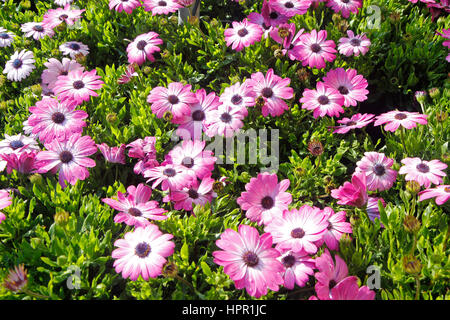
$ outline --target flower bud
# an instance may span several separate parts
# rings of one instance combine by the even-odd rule
[[[306,68],[302,68],[297,70],[297,75],[299,79],[299,81],[305,84],[310,81],[309,80],[310,74]]]
[[[12,269],[10,269],[7,278],[3,281],[3,286],[9,290],[14,292],[18,292],[22,290],[27,285],[28,281],[27,274],[27,270],[25,269],[23,264],[21,264]]]
[[[84,65],[86,62],[86,56],[81,53],[79,53],[75,55],[75,60],[80,64]]]
[[[262,96],[258,96],[255,100],[255,106],[258,107],[262,108],[265,104],[265,101],[263,97]]]
[[[415,97],[417,101],[421,104],[425,103],[426,99],[426,97],[427,93],[424,91],[416,91],[415,93]]]
[[[219,23],[217,19],[213,18],[210,22],[210,26],[214,28],[215,28],[220,25],[219,24]]]
[[[439,123],[440,122],[444,123],[448,118],[448,113],[444,111],[438,111],[436,114],[436,119]]]
[[[169,22],[166,18],[162,17],[159,22],[161,26],[162,25],[163,26],[168,24]]]
[[[28,178],[32,184],[42,185],[43,183],[43,179],[42,175],[38,173],[33,173],[35,174],[30,175]]]
[[[284,38],[288,37],[290,33],[288,29],[285,27],[282,27],[278,28],[278,34],[281,38],[285,39]]]
[[[323,155],[324,149],[322,143],[318,140],[316,139],[312,139],[308,144],[308,151],[314,156],[320,156],[322,153]]]
[[[57,207],[57,212],[55,213],[54,218],[55,223],[59,225],[64,226],[68,223],[70,217],[69,213],[62,209],[58,208]]]
[[[391,23],[394,23],[395,24],[399,22],[401,17],[399,13],[395,12],[392,12],[389,16],[389,21],[390,19]]]
[[[212,188],[214,192],[219,193],[224,189],[224,183],[223,183],[219,181],[215,181],[213,184]]]
[[[170,52],[166,49],[162,51],[161,56],[163,59],[169,58],[171,56]]]
[[[439,88],[431,88],[433,89],[429,89],[429,94],[432,99],[438,99],[440,96],[440,92]]]
[[[414,195],[418,193],[421,189],[421,188],[420,184],[416,181],[412,180],[406,182],[406,190],[412,194]]]
[[[410,233],[417,233],[420,229],[421,225],[417,218],[411,215],[407,215],[404,220],[403,223],[403,225],[406,231]]]
[[[32,93],[38,96],[40,96],[42,93],[42,88],[40,84],[36,84],[32,86],[31,85],[31,89]]]
[[[8,106],[6,101],[0,101],[0,112],[2,112],[6,111]]]
[[[171,16],[170,16],[168,21],[173,24],[178,24],[178,17],[174,15],[173,15]]]
[[[172,261],[168,261],[163,267],[163,268],[162,272],[163,276],[172,278],[176,277],[178,273],[178,269],[177,265],[173,262]]]
[[[188,19],[189,24],[196,26],[200,25],[199,24],[199,18],[196,16],[189,16]]]
[[[31,7],[31,2],[28,0],[24,0],[20,2],[20,6],[25,9],[30,9]]]
[[[61,32],[65,30],[67,25],[65,21],[64,21],[56,27],[56,31]]]
[[[279,59],[283,57],[283,51],[280,49],[278,49],[274,51],[274,57],[278,59]]]
[[[106,114],[106,121],[111,124],[115,123],[117,120],[117,114],[113,112]]]
[[[403,266],[404,269],[407,273],[416,275],[420,273],[422,268],[422,265],[420,261],[412,255],[410,253],[402,258],[402,262]]]
[[[163,119],[166,121],[170,122],[173,118],[173,114],[169,111],[166,111],[163,115]]]
[[[151,73],[152,69],[150,66],[145,66],[142,70],[144,74],[148,75],[149,74]]]

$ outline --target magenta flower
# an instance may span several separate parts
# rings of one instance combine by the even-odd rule
[[[74,60],[71,60],[67,58],[63,58],[62,61],[52,58],[50,58],[44,65],[48,68],[43,71],[41,78],[42,78],[42,83],[47,85],[47,88],[51,91],[54,89],[56,81],[57,81],[59,76],[67,75],[71,71],[79,69],[84,72],[84,67]]]
[[[302,34],[300,38],[300,42],[298,46],[291,50],[295,52],[294,54],[300,58],[303,66],[309,65],[312,68],[316,68],[320,69],[325,68],[326,64],[325,61],[332,62],[336,57],[335,53],[337,52],[335,49],[336,46],[333,40],[326,40],[327,36],[327,30],[320,30],[318,33],[316,30],[312,30],[310,34],[308,33]]]
[[[280,251],[290,250],[296,253],[300,253],[305,251],[309,254],[315,254],[317,251],[317,247],[315,243],[321,240],[323,235],[327,232],[328,223],[322,211],[316,207],[311,207],[307,205],[303,205],[300,209],[284,210],[281,216],[276,216],[267,225],[264,230],[272,235],[276,248]]]
[[[216,245],[224,251],[214,251],[213,255],[215,263],[224,267],[224,271],[235,283],[236,289],[241,289],[245,288],[248,294],[257,298],[267,294],[268,288],[274,291],[278,291],[279,287],[284,281],[280,274],[284,269],[283,265],[276,259],[281,255],[277,250],[272,248],[272,239],[271,235],[266,233],[260,236],[256,228],[245,225],[240,225],[237,232],[231,229],[226,229],[221,235],[220,239],[216,241]]]
[[[70,8],[70,4],[67,4],[64,8],[50,9],[44,14],[43,19],[43,24],[44,28],[49,29],[53,29],[61,24],[65,22],[68,25],[72,25],[81,18],[81,14],[86,10],[84,9],[79,10]]]
[[[333,133],[344,134],[348,132],[353,129],[362,128],[366,126],[370,123],[374,121],[374,119],[372,119],[376,116],[372,114],[361,114],[359,113],[354,115],[350,118],[345,117],[342,119],[337,121],[337,122],[342,125],[332,127],[330,128],[337,129],[333,131]]]
[[[248,85],[254,92],[256,97],[263,97],[265,102],[262,108],[262,114],[266,117],[270,113],[271,116],[279,116],[285,112],[289,107],[283,99],[289,99],[293,98],[294,94],[293,88],[288,87],[290,83],[290,78],[282,78],[274,74],[272,67],[267,72],[265,77],[261,72],[254,73],[248,81]]]
[[[421,114],[417,112],[413,112],[399,111],[396,110],[384,113],[376,117],[376,122],[375,120],[374,126],[378,126],[384,124],[386,124],[384,128],[387,131],[393,132],[397,130],[401,126],[407,129],[411,129],[416,127],[417,123],[425,125],[427,124],[427,119],[428,115],[424,114]]]
[[[397,175],[396,171],[391,169],[391,167],[394,163],[394,160],[386,157],[384,153],[370,152],[365,152],[364,156],[361,160],[357,162],[357,166],[356,171],[360,172],[364,172],[366,175],[367,190],[372,191],[381,191],[390,189],[393,185],[396,180]]]
[[[122,144],[118,147],[110,147],[105,143],[101,143],[103,144],[97,144],[98,149],[99,149],[106,160],[107,162],[114,163],[125,164],[125,151],[126,145]]]
[[[34,40],[38,40],[43,38],[46,36],[52,37],[54,34],[53,30],[45,28],[42,22],[28,22],[21,25],[21,31],[24,32],[24,36],[27,37],[33,37]]]
[[[222,104],[218,106],[217,110],[213,110],[207,114],[205,122],[207,127],[206,136],[213,137],[217,135],[228,137],[226,138],[233,136],[233,134],[239,131],[244,125],[242,120],[245,118],[242,108],[234,107],[230,105]]]
[[[12,203],[12,199],[10,196],[9,191],[5,190],[0,190],[0,209],[3,209],[11,205]],[[5,221],[6,217],[3,212],[0,212],[0,224],[4,219]]]
[[[74,100],[78,105],[85,101],[89,101],[91,95],[96,97],[99,95],[93,90],[97,90],[101,89],[104,83],[104,82],[98,79],[102,78],[96,74],[96,70],[85,72],[81,69],[77,69],[72,71],[71,71],[65,76],[63,75],[58,77],[53,90],[60,100],[63,101],[67,99],[70,100]]]
[[[314,118],[323,117],[326,115],[333,117],[334,116],[339,117],[341,113],[345,112],[342,107],[344,103],[345,99],[337,90],[330,87],[326,87],[324,83],[319,81],[316,85],[316,90],[306,89],[304,90],[302,98],[299,99],[300,103],[303,103],[302,109],[313,110],[313,114]]]
[[[153,16],[158,14],[161,15],[161,14],[168,15],[169,13],[173,13],[175,12],[180,8],[183,6],[179,4],[177,0],[166,0],[162,1],[158,0],[142,0],[145,11],[152,11]]]
[[[433,188],[429,188],[423,191],[419,192],[419,201],[421,201],[432,198],[436,198],[435,201],[437,205],[441,205],[448,201],[450,198],[450,185],[440,185]]]
[[[326,245],[330,250],[339,251],[339,242],[341,238],[344,233],[352,233],[352,228],[350,223],[346,221],[346,211],[340,211],[335,213],[333,209],[329,207],[325,207],[323,211],[324,216],[328,223],[327,231],[322,237],[322,241],[317,242],[317,248],[321,246],[324,241]]]
[[[364,55],[368,52],[371,42],[364,33],[360,35],[355,35],[352,30],[348,30],[347,33],[348,37],[343,37],[339,39],[338,49],[340,54],[347,56],[356,55],[354,56],[359,56],[360,54]]]
[[[141,6],[141,4],[140,0],[109,0],[109,9],[112,10],[114,9],[115,11],[120,12],[125,11],[127,14],[131,14],[133,10],[134,9],[140,6]]]
[[[97,149],[96,145],[90,136],[80,136],[82,135],[77,133],[70,136],[68,140],[61,142],[56,140],[44,145],[48,151],[42,151],[37,154],[36,159],[38,161],[43,161],[42,166],[38,169],[38,173],[45,173],[51,170],[53,172],[59,171],[59,182],[62,187],[66,187],[65,180],[73,186],[79,180],[84,180],[89,177],[89,172],[86,168],[95,167],[95,161],[87,157],[96,153]]]
[[[134,64],[131,64],[127,66],[124,73],[120,76],[117,82],[119,83],[117,84],[125,84],[131,81],[131,78],[134,77],[138,76],[138,74],[139,73],[135,72]]]
[[[366,286],[358,287],[358,278],[354,276],[349,276],[342,280],[333,287],[330,291],[329,295],[320,300],[374,300],[375,296],[375,291],[371,290]],[[308,300],[317,300],[317,297],[313,296]]]
[[[429,188],[432,183],[438,185],[443,182],[443,177],[446,176],[445,172],[441,171],[446,169],[448,165],[437,160],[426,161],[416,157],[417,158],[406,158],[400,161],[404,164],[399,170],[399,174],[406,174],[405,179],[407,182],[412,180],[418,182],[420,186],[424,186],[425,188]]]
[[[257,12],[251,12],[247,17],[248,21],[255,24],[259,25],[263,31],[264,40],[268,37],[270,32],[272,31],[274,27],[272,27],[270,23],[269,18],[266,18],[261,14]]]
[[[173,115],[173,122],[175,123],[184,117],[189,115],[191,111],[191,105],[198,103],[198,101],[194,93],[191,92],[191,85],[184,85],[178,82],[168,83],[168,88],[158,87],[153,88],[147,98],[147,102],[152,104],[151,107],[152,112],[159,118],[162,118],[165,112],[170,111]]]
[[[219,101],[225,105],[229,105],[235,108],[241,108],[243,116],[247,116],[248,112],[247,111],[247,107],[255,106],[255,94],[252,87],[249,85],[249,81],[245,81],[245,82],[241,84],[238,82],[233,85],[229,87],[225,88],[224,92],[220,96]]]
[[[261,14],[264,20],[264,24],[268,26],[271,26],[276,27],[287,22],[290,18],[280,13],[276,10],[272,8],[269,1],[264,1],[262,7]]]
[[[364,206],[367,202],[368,197],[367,193],[366,178],[366,174],[363,172],[355,172],[352,177],[351,183],[349,182],[345,182],[344,185],[336,189],[331,190],[331,196],[334,198],[340,200],[336,203],[340,204],[359,207],[360,208]]]
[[[160,51],[159,45],[163,44],[163,40],[159,38],[159,34],[151,31],[150,32],[142,34],[136,37],[133,42],[128,45],[126,50],[127,52],[128,60],[129,64],[136,63],[141,66],[147,59],[154,63],[155,59],[153,54]]]
[[[363,1],[364,0],[330,0],[327,2],[327,6],[332,8],[331,9],[335,12],[341,12],[343,17],[345,18],[349,18],[351,12],[355,14],[359,13],[358,12],[358,9],[362,7]]]
[[[367,81],[362,75],[358,75],[356,70],[352,69],[347,70],[347,71],[342,68],[338,68],[329,71],[323,79],[325,86],[330,87],[337,90],[344,98],[344,105],[347,107],[352,106],[356,106],[357,102],[361,102],[367,99],[367,94],[370,92],[366,89],[368,85]]]
[[[150,201],[150,199],[152,192],[151,188],[141,183],[137,187],[133,186],[128,187],[126,196],[119,191],[117,195],[117,200],[110,198],[105,198],[101,200],[114,209],[120,212],[114,217],[114,222],[119,223],[123,222],[128,225],[138,227],[145,227],[150,224],[150,220],[164,220],[168,217],[164,215],[167,211],[159,207],[158,201]]]
[[[381,219],[380,218],[380,214],[378,205],[378,201],[381,201],[382,206],[386,208],[386,203],[383,198],[375,197],[368,197],[368,200],[366,210],[367,213],[369,218],[372,222],[375,222],[375,218]],[[380,225],[383,229],[384,227],[384,226],[381,222]]]
[[[301,287],[304,287],[309,280],[309,276],[314,274],[315,263],[313,259],[308,255],[304,252],[300,253],[296,253],[291,251],[288,251],[283,254],[278,259],[284,266],[285,270],[282,274],[284,281],[284,286],[288,289],[292,290],[296,284]]]
[[[348,274],[348,269],[346,264],[343,259],[339,255],[335,255],[335,263],[327,248],[321,255],[315,259],[315,264],[318,271],[314,274],[317,281],[315,285],[315,290],[317,295],[320,300],[329,300],[330,298],[331,290],[335,287],[337,283],[346,278]]]
[[[175,202],[174,207],[175,210],[182,210],[191,211],[195,205],[203,206],[212,201],[213,197],[217,196],[212,190],[214,180],[209,177],[205,177],[199,184],[197,179],[193,180],[188,186],[186,186],[180,190],[171,192],[170,197],[169,195],[168,200]]]
[[[157,167],[146,169],[144,172],[144,177],[148,178],[147,183],[153,181],[152,188],[155,189],[160,183],[162,190],[169,190],[173,191],[176,190],[180,190],[187,185],[192,181],[192,176],[188,174],[185,170],[183,166],[179,165],[171,164],[165,164]]]
[[[36,102],[36,105],[28,108],[31,114],[28,120],[28,124],[32,129],[32,133],[37,135],[42,143],[49,143],[53,140],[66,141],[73,133],[81,133],[86,124],[83,120],[87,118],[88,114],[82,110],[75,110],[77,104],[71,100],[67,100],[60,102],[57,99],[45,97],[43,100]]]
[[[275,217],[282,215],[283,211],[288,209],[288,205],[292,202],[292,197],[290,193],[286,192],[290,183],[289,179],[285,179],[278,183],[277,174],[259,173],[256,178],[251,178],[249,183],[245,185],[246,192],[243,192],[237,201],[242,210],[246,210],[246,216],[249,220],[257,222],[258,225],[270,223]]]
[[[167,262],[166,258],[174,253],[175,242],[169,241],[174,236],[170,234],[163,234],[156,225],[150,224],[144,228],[138,227],[133,231],[125,234],[123,239],[116,240],[114,244],[118,248],[113,251],[111,255],[113,259],[116,259],[113,265],[117,273],[122,273],[122,278],[129,278],[133,281],[137,280],[140,275],[145,280],[151,278],[155,278],[161,274],[163,266]]]
[[[258,25],[248,21],[246,18],[242,22],[232,21],[232,28],[229,28],[224,31],[225,40],[228,47],[230,45],[233,50],[240,51],[245,47],[247,47],[261,40],[263,32],[262,28]]]
[[[271,28],[274,29],[270,31],[270,35],[272,39],[283,46],[282,53],[283,51],[283,56],[287,54],[290,60],[301,60],[301,57],[297,55],[298,51],[294,50],[300,43],[300,38],[304,31],[304,29],[300,29],[296,34],[296,27],[294,22],[289,24],[283,24],[276,28]],[[279,28],[285,27],[289,32],[289,35],[282,39],[279,33]]]
[[[23,152],[19,154],[14,153],[6,154],[0,154],[0,158],[7,162],[7,173],[10,174],[14,170],[15,170],[23,174],[28,174],[36,172],[39,166],[36,160],[37,151],[33,151],[29,152]]]
[[[210,150],[204,150],[206,141],[193,140],[184,140],[181,145],[176,147],[170,151],[166,157],[164,164],[168,163],[181,166],[187,174],[191,176],[194,181],[197,178],[202,179],[206,177],[210,177],[212,172],[214,169],[214,165],[217,159],[216,157],[213,157],[213,152]]]
[[[271,8],[283,15],[290,18],[296,15],[302,15],[306,13],[309,8],[311,4],[311,0],[270,0],[269,3]]]
[[[213,91],[207,95],[205,89],[200,89],[195,93],[198,103],[191,105],[191,110],[190,115],[185,116],[177,122],[179,126],[176,132],[176,134],[184,140],[201,140],[203,132],[206,132],[207,128],[206,120],[209,113],[217,109],[220,104],[219,99]]]
[[[143,139],[138,139],[125,146],[129,148],[128,156],[130,157],[139,159],[139,161],[135,164],[134,169],[134,174],[143,174],[145,170],[155,167],[160,165],[156,159],[156,147],[155,149],[156,137],[146,137]]]

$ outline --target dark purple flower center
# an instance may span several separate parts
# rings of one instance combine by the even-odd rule
[[[361,42],[361,40],[357,38],[353,38],[350,40],[350,44],[353,46],[360,46]]]
[[[254,267],[255,266],[259,263],[259,259],[257,255],[255,253],[248,251],[243,256],[243,260],[246,265],[250,267]]]
[[[167,5],[166,1],[159,1],[158,4],[158,6],[167,6]]]
[[[73,87],[78,90],[84,88],[85,85],[83,81],[82,80],[78,80],[73,83]]]
[[[69,48],[75,51],[76,51],[80,50],[80,45],[76,43],[70,43],[68,46]]]
[[[247,29],[245,28],[240,29],[238,32],[237,32],[240,37],[244,37],[249,33]]]
[[[163,170],[163,174],[168,177],[172,177],[176,175],[176,171],[175,170],[171,168],[168,168]]]
[[[3,39],[9,39],[10,37],[8,33],[0,33],[0,38]]]
[[[263,89],[262,92],[263,97],[268,98],[272,97],[273,95],[273,90],[271,88],[267,87]]]
[[[282,262],[285,267],[285,268],[289,268],[293,266],[294,265],[296,260],[294,256],[292,255],[288,255],[282,258]]]
[[[148,43],[144,40],[142,40],[138,42],[136,46],[138,50],[144,50],[144,49],[147,44]]]
[[[220,120],[225,123],[227,123],[231,122],[232,118],[232,116],[228,113],[224,113],[220,116]]]
[[[65,21],[68,17],[68,15],[67,14],[63,14],[59,16],[59,20],[61,21]]]
[[[327,230],[332,230],[333,229],[333,225],[328,219],[329,226],[328,224]]]
[[[68,71],[63,71],[59,73],[61,74],[59,75],[63,75],[66,76],[68,73]]]
[[[197,110],[192,113],[192,119],[195,121],[203,121],[205,118],[205,113],[201,110]]]
[[[296,228],[291,231],[291,237],[294,238],[299,239],[304,237],[305,235],[305,231],[301,228]]]
[[[196,190],[190,189],[189,188],[188,194],[191,199],[197,199],[199,196],[198,192]]]
[[[335,283],[337,282],[333,279],[329,281],[329,288],[330,290],[335,287],[337,283]]]
[[[310,48],[312,52],[317,53],[321,51],[321,46],[319,44],[315,43],[313,44],[312,44]]]
[[[40,25],[35,25],[33,28],[33,30],[39,32],[43,32],[44,30],[44,28]]]
[[[18,59],[15,59],[13,62],[13,66],[15,69],[19,69],[23,64],[22,60]]]
[[[60,124],[64,122],[65,118],[64,114],[60,112],[55,112],[52,116],[52,121],[55,123]]]
[[[348,121],[346,125],[349,126],[353,126],[357,124],[357,122],[353,121]]]
[[[185,157],[182,161],[182,163],[185,167],[190,168],[192,168],[194,165],[194,159],[190,157]]]
[[[177,104],[179,102],[179,98],[175,95],[170,95],[168,98],[169,103],[173,104]]]
[[[267,24],[263,23],[262,26],[264,30],[268,30],[272,27],[269,25],[265,25]]]
[[[380,164],[376,164],[373,169],[373,171],[377,176],[381,176],[385,174],[385,170],[386,171],[384,166]]]
[[[429,166],[423,163],[421,163],[416,166],[416,167],[418,171],[422,173],[426,173],[429,172],[430,169]]]
[[[291,2],[289,1],[285,3],[285,7],[289,9],[293,8],[294,6],[295,5]]]
[[[72,161],[73,160],[73,156],[71,152],[67,151],[62,151],[59,156],[61,162],[65,164],[66,164]]]
[[[272,19],[274,20],[277,19],[279,17],[278,13],[276,11],[272,11],[269,16],[271,20]]]
[[[261,201],[261,206],[265,209],[267,210],[272,208],[274,206],[274,202],[273,198],[269,196],[265,196]]]
[[[243,99],[241,95],[236,94],[231,98],[231,102],[235,105],[238,105],[242,103]]]
[[[338,89],[339,92],[343,95],[345,95],[349,93],[349,91],[347,87],[345,86],[340,86]]]
[[[395,119],[399,120],[403,120],[407,118],[407,115],[403,113],[399,112],[401,113],[397,113],[395,116]]]
[[[128,210],[128,214],[129,214],[135,217],[138,217],[142,215],[142,212],[138,209],[133,207]]]
[[[321,105],[325,105],[329,103],[329,98],[327,97],[328,96],[322,95],[318,97],[318,101]]]
[[[145,242],[142,242],[135,246],[135,253],[138,257],[143,258],[147,257],[149,254],[151,250],[151,249],[150,245]]]
[[[22,141],[18,140],[15,140],[10,142],[10,147],[15,150],[16,149],[21,148],[25,145],[24,144]]]

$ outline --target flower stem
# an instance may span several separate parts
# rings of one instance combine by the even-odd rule
[[[416,289],[415,300],[419,300],[420,294],[420,282],[419,277],[417,274],[415,277],[416,285]]]
[[[37,298],[44,299],[50,299],[50,297],[48,296],[42,295],[31,291],[27,289],[22,289],[22,292],[26,294]]]
[[[406,146],[405,139],[405,135],[404,130],[405,130],[402,126],[400,133],[403,146],[404,151],[407,156],[408,154],[408,152]]]

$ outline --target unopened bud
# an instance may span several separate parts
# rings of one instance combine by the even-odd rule
[[[106,114],[106,121],[111,124],[115,123],[117,120],[117,114],[113,112]]]
[[[422,266],[421,262],[416,258],[412,255],[410,254],[408,255],[403,257],[402,260],[403,267],[406,272],[410,274],[418,274],[421,272]]]
[[[57,211],[54,216],[54,220],[56,224],[63,226],[65,226],[69,220],[70,216],[69,213],[62,209],[57,208]]]
[[[40,96],[42,93],[42,88],[40,84],[36,84],[32,86],[31,85],[31,89],[32,93],[38,96]]]
[[[162,272],[163,276],[173,278],[177,276],[178,272],[178,268],[177,266],[174,262],[170,261],[163,266],[163,268]]]
[[[407,215],[404,220],[403,223],[403,225],[406,231],[410,233],[415,233],[419,231],[421,226],[420,221],[419,223],[418,219],[411,215]]]
[[[410,193],[414,195],[418,193],[419,192],[421,188],[420,184],[416,181],[412,180],[406,182],[406,188]]]
[[[322,143],[318,140],[316,139],[312,139],[308,144],[308,151],[314,156],[320,156],[322,153],[323,155],[324,149]]]
[[[438,99],[440,96],[440,92],[439,88],[433,88],[429,90],[429,94],[432,99]]]
[[[147,66],[145,66],[142,70],[144,74],[145,74],[147,75],[151,73],[152,69],[151,67]]]
[[[43,181],[43,179],[42,175],[38,173],[33,173],[35,174],[30,175],[28,178],[32,184],[42,185]]]
[[[279,59],[280,58],[284,57],[283,56],[283,51],[280,49],[278,49],[274,51],[274,57]]]
[[[285,38],[289,36],[290,32],[288,29],[289,28],[284,27],[280,27],[279,29],[278,27],[278,35],[282,38],[284,39]]]
[[[163,115],[163,119],[169,122],[173,119],[173,115],[172,112],[168,111],[166,111]]]

